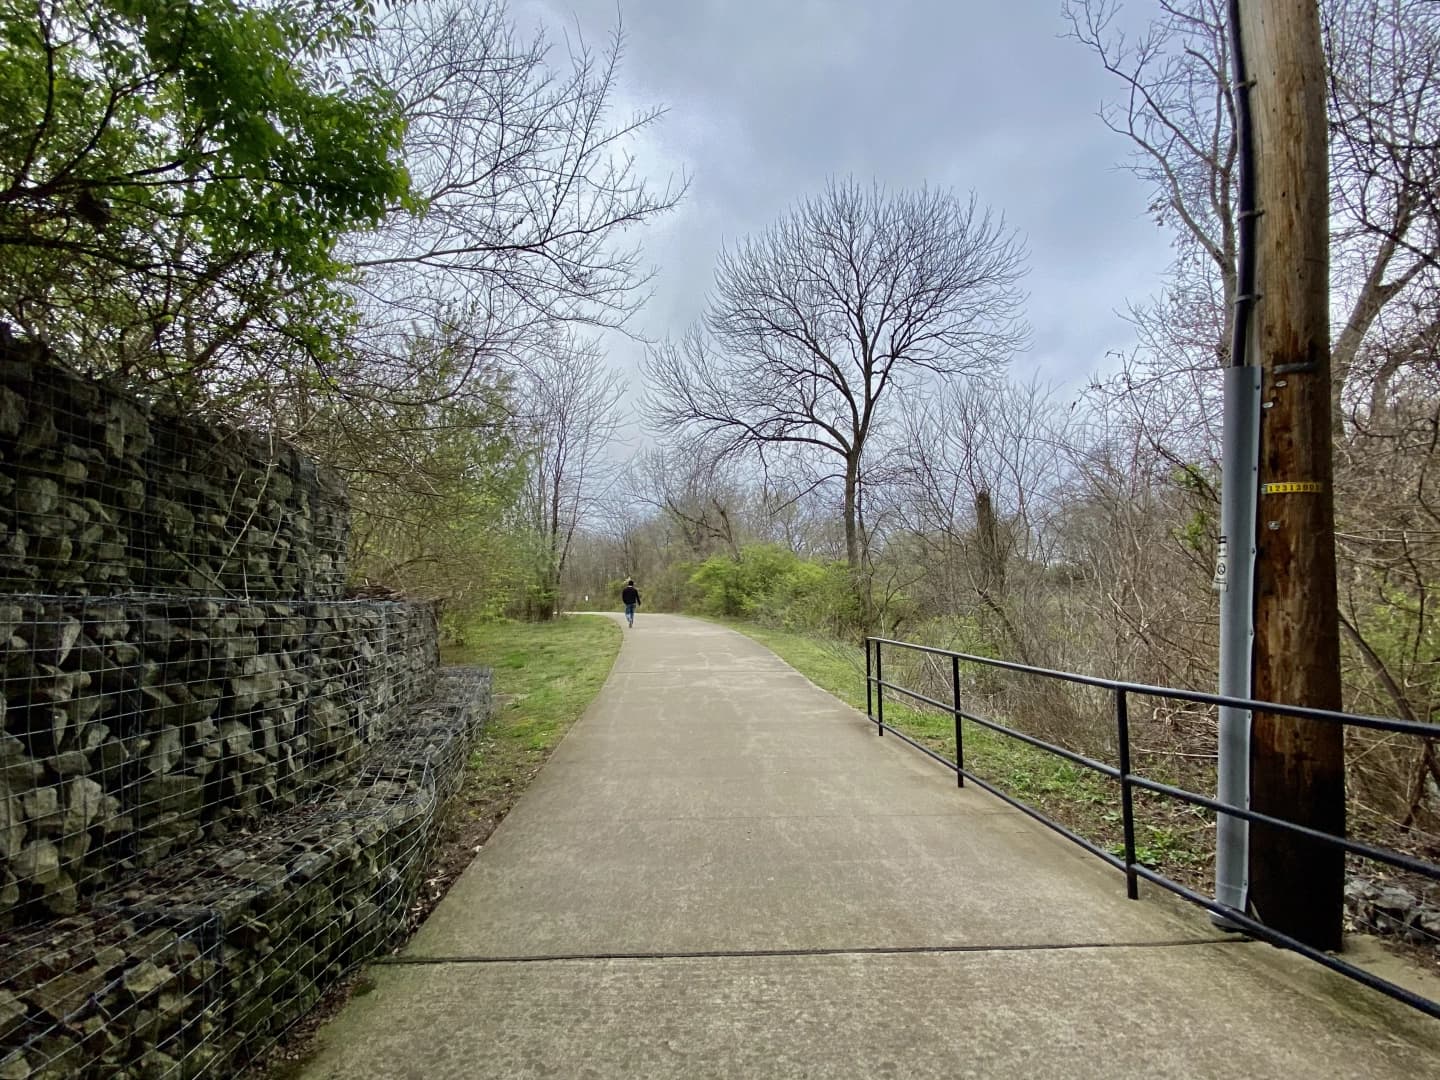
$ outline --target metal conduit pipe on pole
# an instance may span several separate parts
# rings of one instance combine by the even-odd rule
[[[1255,298],[1255,180],[1248,75],[1240,28],[1240,0],[1229,0],[1228,13],[1235,100],[1238,171],[1238,253],[1237,282],[1229,363],[1224,372],[1221,501],[1221,533],[1215,579],[1220,598],[1219,694],[1245,698],[1251,697],[1254,629],[1254,581],[1261,376],[1259,367],[1251,362],[1252,315]],[[1249,806],[1251,713],[1236,707],[1219,707],[1217,800],[1244,810]],[[1220,904],[1243,912],[1247,911],[1249,826],[1243,818],[1218,814],[1215,897]],[[1218,926],[1239,929],[1219,916],[1212,917]]]

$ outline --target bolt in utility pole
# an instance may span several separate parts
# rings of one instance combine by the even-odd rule
[[[1244,0],[1240,22],[1250,74],[1259,206],[1255,340],[1262,372],[1253,695],[1259,699],[1333,709],[1341,708],[1334,541],[1328,289],[1328,191],[1326,70],[1315,0]],[[1343,732],[1339,725],[1254,713],[1252,732],[1251,806],[1254,810],[1343,836],[1345,825]],[[1250,831],[1250,904],[1264,923],[1317,948],[1337,948],[1341,944],[1344,852],[1273,828],[1254,824]]]

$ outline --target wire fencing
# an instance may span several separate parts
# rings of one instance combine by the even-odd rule
[[[227,1076],[267,1048],[290,1024],[306,1013],[345,972],[403,938],[445,802],[457,789],[475,736],[488,713],[488,674],[469,668],[445,671],[431,700],[413,712],[410,723],[376,743],[351,777],[320,798],[263,819],[254,828],[189,848],[97,895],[84,912],[0,937],[7,961],[0,999],[0,1076],[110,1077],[120,1075],[167,1077]]]
[[[262,600],[336,599],[344,595],[349,501],[340,477],[286,444],[268,436],[162,410],[57,367],[38,347],[12,344],[0,348],[0,592],[225,596]]]
[[[58,367],[41,347],[0,338],[0,1080],[22,1077],[182,1077],[231,1074],[314,1004],[339,975],[403,935],[445,801],[455,792],[488,704],[488,675],[438,669],[437,611],[431,604],[344,598],[349,501],[339,477],[278,440],[148,403]]]
[[[83,897],[137,870],[154,865],[202,839],[224,837],[264,816],[296,805],[348,773],[367,744],[383,739],[403,718],[405,706],[430,692],[438,659],[435,612],[427,606],[393,602],[250,603],[197,599],[132,599],[28,596],[0,599],[0,684],[5,726],[0,738],[0,926],[74,912]]]

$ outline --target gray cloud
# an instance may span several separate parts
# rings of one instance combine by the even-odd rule
[[[1117,310],[1154,292],[1170,256],[1167,236],[1145,215],[1146,191],[1117,165],[1128,150],[1094,115],[1102,98],[1115,92],[1089,52],[1061,36],[1059,2],[976,3],[749,0],[626,0],[620,9],[627,38],[620,108],[663,103],[670,114],[635,150],[644,169],[660,176],[683,169],[693,178],[690,195],[677,213],[644,233],[646,252],[658,267],[654,296],[636,326],[647,334],[677,333],[701,311],[720,244],[767,225],[797,198],[819,189],[830,176],[850,173],[897,187],[926,183],[972,190],[1026,235],[1031,255],[1029,318],[1035,329],[1033,349],[1016,361],[1015,372],[1076,385],[1132,339]],[[617,18],[613,0],[533,0],[515,13],[599,42]],[[633,369],[641,350],[631,342],[610,344],[617,365]]]

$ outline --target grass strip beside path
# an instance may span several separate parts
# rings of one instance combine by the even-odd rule
[[[472,757],[463,788],[454,805],[441,849],[458,847],[446,862],[463,859],[460,869],[471,860],[541,768],[555,746],[594,699],[608,675],[624,636],[617,623],[605,617],[576,615],[538,624],[500,622],[475,624],[466,631],[464,645],[444,650],[442,658],[446,665],[478,665],[493,668],[494,709]]]

